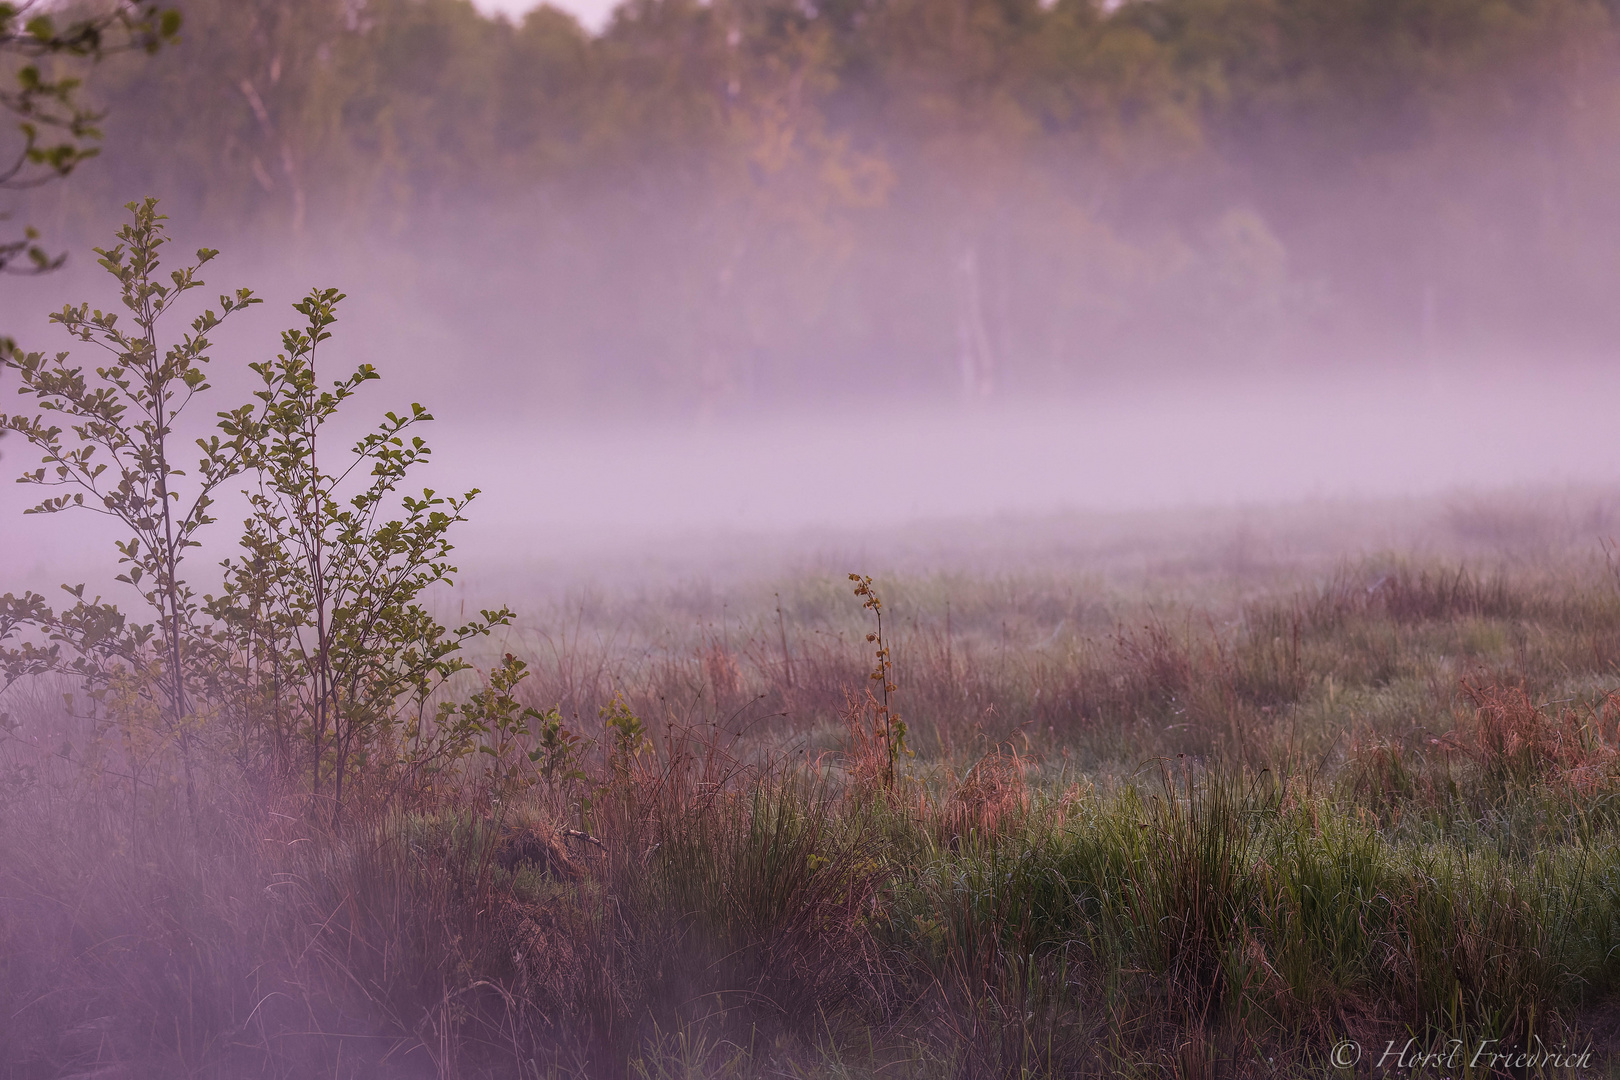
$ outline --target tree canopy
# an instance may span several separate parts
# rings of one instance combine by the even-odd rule
[[[504,291],[547,317],[527,330],[555,388],[613,394],[652,392],[717,403],[869,381],[973,394],[1082,382],[1176,364],[1277,365],[1306,350],[1401,354],[1544,345],[1597,350],[1620,328],[1608,294],[1620,225],[1620,40],[1609,0],[630,0],[595,37],[564,13],[542,6],[518,22],[482,16],[465,0],[181,0],[187,43],[162,65],[109,63],[100,92],[118,119],[96,178],[60,195],[87,209],[157,193],[171,212],[283,239],[380,234],[419,252],[459,249],[479,295]]]

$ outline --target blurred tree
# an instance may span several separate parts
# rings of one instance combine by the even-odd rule
[[[178,216],[282,239],[305,232],[388,240],[425,283],[436,255],[471,242],[509,274],[442,275],[420,291],[431,301],[548,313],[489,333],[556,358],[542,376],[571,393],[673,397],[702,410],[857,377],[976,396],[1144,371],[1191,354],[1235,364],[1282,356],[1299,339],[1442,350],[1462,333],[1533,338],[1547,324],[1596,340],[1620,327],[1600,285],[1620,246],[1620,160],[1606,134],[1620,99],[1620,38],[1605,0],[630,0],[595,37],[565,13],[541,5],[520,21],[481,16],[466,0],[177,0],[194,47],[160,67],[110,59],[99,75],[122,109],[105,147],[110,166],[66,191],[78,218],[147,192],[162,195]]]

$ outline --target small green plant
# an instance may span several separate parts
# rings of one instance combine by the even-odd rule
[[[580,767],[584,746],[582,738],[565,727],[559,709],[553,708],[537,716],[538,726],[534,732],[536,745],[528,757],[538,765],[541,779],[549,784],[562,784],[585,779],[586,775]]]
[[[500,664],[489,673],[484,688],[470,696],[466,703],[442,702],[434,722],[438,731],[454,737],[444,742],[452,758],[475,752],[487,759],[482,780],[491,799],[500,803],[521,792],[536,780],[533,765],[545,755],[543,746],[525,754],[522,743],[535,732],[530,726],[532,720],[545,727],[548,716],[523,704],[514,696],[518,686],[528,675],[525,664],[510,653],[505,653]]]
[[[599,711],[608,737],[607,755],[610,768],[615,775],[627,775],[633,761],[651,747],[645,724],[621,697],[616,697]]]

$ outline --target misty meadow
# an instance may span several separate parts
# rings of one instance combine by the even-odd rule
[[[460,0],[0,2],[0,166],[0,472],[0,668],[0,1079],[179,1077],[1602,1077],[1620,1070],[1620,455],[1612,433],[1615,251],[1620,251],[1620,12],[1589,0],[628,0],[597,30],[557,7],[499,16]]]

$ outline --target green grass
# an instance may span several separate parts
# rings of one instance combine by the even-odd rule
[[[646,723],[651,745],[588,752],[578,777],[493,805],[470,780],[359,812],[335,831],[301,792],[213,761],[203,828],[178,829],[178,783],[155,764],[138,788],[121,775],[117,737],[36,705],[7,752],[0,867],[0,1078],[75,1076],[116,1065],[132,1076],[1328,1076],[1338,1041],[1355,1038],[1373,1061],[1387,1044],[1594,1047],[1588,1075],[1615,1075],[1620,1011],[1620,709],[1620,591],[1600,567],[1572,561],[1481,571],[1386,561],[1351,565],[1311,583],[1139,598],[1095,581],[928,579],[885,588],[899,688],[895,698],[918,752],[889,791],[858,760],[845,715],[871,664],[858,602],[822,581],[803,582],[714,626],[675,602],[625,607],[526,646],[532,700],[594,737],[599,709],[620,698]]]

